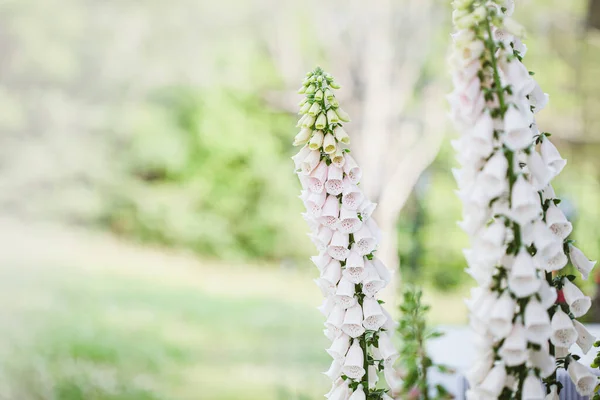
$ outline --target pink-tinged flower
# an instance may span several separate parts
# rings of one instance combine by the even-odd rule
[[[349,280],[345,277],[342,277],[338,284],[337,289],[335,293],[335,302],[345,309],[355,306],[357,304],[357,300],[354,296],[355,292],[355,284]]]
[[[351,283],[357,284],[361,282],[365,274],[365,265],[363,256],[357,252],[353,250],[351,250],[347,259],[345,267],[343,274]]]
[[[332,227],[338,223],[339,219],[339,215],[340,209],[339,200],[334,196],[327,196],[326,200],[322,208],[320,217],[318,218],[319,222],[325,226]]]
[[[338,230],[344,233],[354,233],[359,230],[362,225],[362,221],[358,217],[357,211],[349,209],[342,205],[340,212],[339,222],[338,226]]]
[[[346,310],[346,312],[342,326],[342,331],[351,337],[356,338],[362,335],[366,331],[362,324],[363,320],[363,311],[360,305],[357,304],[352,307]],[[362,366],[362,360],[361,363]]]
[[[308,175],[316,168],[320,161],[321,153],[317,150],[313,150],[303,159],[300,165],[302,172],[306,175]]]
[[[314,193],[321,193],[324,188],[325,182],[327,179],[328,168],[326,163],[322,160],[317,166],[311,173],[307,181],[307,186],[310,191]]]
[[[573,228],[571,223],[569,222],[560,208],[555,205],[552,202],[546,212],[546,223],[550,229],[556,236],[562,240],[566,239],[571,233]]]
[[[363,326],[368,330],[379,330],[383,325],[386,322],[387,318],[383,313],[382,309],[380,305],[376,299],[372,298],[365,297],[363,303],[363,311],[364,317]]]
[[[376,248],[377,242],[375,235],[371,232],[366,223],[363,223],[359,229],[354,233],[354,237],[355,243],[353,249],[357,251],[361,255],[366,255],[372,252]]]
[[[363,201],[365,197],[361,190],[357,186],[351,182],[348,177],[343,179],[343,191],[342,204],[348,208],[353,210],[357,210]]]
[[[343,189],[343,170],[339,167],[332,164],[328,167],[327,180],[325,184],[325,188],[328,194],[336,196],[342,193]]]
[[[359,183],[362,176],[362,171],[354,159],[348,154],[345,155],[346,160],[344,164],[344,171],[347,175],[351,183],[355,184]]]

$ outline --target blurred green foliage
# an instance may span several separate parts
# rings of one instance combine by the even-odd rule
[[[260,258],[279,259],[304,255],[307,249],[299,216],[301,203],[296,197],[299,190],[293,175],[289,132],[294,123],[291,115],[269,110],[257,97],[230,90],[210,90],[195,92],[182,88],[175,88],[156,95],[150,104],[137,110],[132,116],[132,139],[123,154],[125,180],[112,191],[104,219],[115,231],[144,240],[191,248],[203,254],[223,258]]]

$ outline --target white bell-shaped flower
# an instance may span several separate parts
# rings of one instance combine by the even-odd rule
[[[345,163],[344,149],[340,146],[338,146],[333,156],[330,156],[332,161],[332,165],[342,169]]]
[[[365,375],[365,370],[363,366],[364,362],[364,354],[362,349],[358,340],[354,340],[348,351],[342,370],[343,374],[354,380],[359,380]]]
[[[324,296],[335,294],[338,283],[341,277],[342,271],[340,261],[336,260],[331,260],[325,267],[322,272],[320,278],[317,279],[317,283],[318,287],[322,290]]]
[[[550,389],[550,393],[548,393],[544,399],[545,400],[560,400],[558,392],[558,388],[556,385],[552,385]]]
[[[333,235],[333,230],[325,226],[321,226],[316,233],[308,234],[311,240],[319,252],[325,251],[327,249]]]
[[[582,396],[588,396],[592,395],[596,386],[597,381],[597,377],[593,375],[587,367],[572,358],[569,363],[568,369],[568,373],[570,377],[573,382],[578,393]]]
[[[506,365],[510,367],[519,365],[524,363],[528,359],[527,342],[526,331],[521,323],[516,323],[513,327],[511,332],[506,338],[498,353],[502,358]]]
[[[363,193],[360,188],[353,183],[351,181],[347,176],[343,181],[343,188],[342,193],[343,195],[342,200],[342,204],[347,208],[353,210],[357,210],[365,198]]]
[[[321,155],[320,151],[316,150],[313,150],[304,158],[300,164],[300,169],[305,175],[309,175],[317,166],[320,163]]]
[[[552,202],[546,212],[546,222],[551,231],[559,238],[562,240],[566,239],[571,233],[573,228],[571,223],[567,219],[561,209]]]
[[[522,174],[517,179],[513,187],[511,197],[512,202],[511,213],[512,218],[520,224],[522,225],[538,218],[542,212],[538,194],[534,187],[530,183],[526,181]]]
[[[374,365],[369,365],[368,367],[369,381],[369,387],[374,387],[376,386],[378,381],[379,381],[379,377],[378,372],[379,374],[378,368]]]
[[[502,364],[496,364],[490,371],[479,387],[478,390],[482,396],[477,399],[486,399],[488,398],[497,399],[500,395],[503,390],[507,377],[506,367]],[[476,399],[475,397],[472,399]]]
[[[502,221],[496,221],[483,229],[480,236],[476,240],[473,247],[477,252],[479,258],[483,258],[491,261],[493,266],[497,261],[505,252],[504,240],[506,235],[506,227]]]
[[[497,338],[504,338],[511,332],[512,326],[512,321],[516,307],[516,302],[511,297],[507,290],[505,291],[495,304],[491,311],[488,323],[490,332]]]
[[[536,255],[536,260],[539,264],[540,268],[548,272],[555,271],[559,270],[565,267],[568,262],[568,259],[564,252],[563,245],[556,245],[547,248],[546,253],[547,257],[544,257],[542,254]],[[553,254],[555,255],[548,255]]]
[[[362,385],[358,385],[357,389],[352,393],[348,399],[349,400],[366,400],[366,396],[364,392],[363,387]],[[370,374],[369,377],[371,376]]]
[[[591,271],[595,265],[597,261],[590,261],[580,249],[569,243],[569,256],[572,263],[575,267],[581,274],[583,280],[587,280]]]
[[[340,209],[339,200],[334,196],[327,196],[326,200],[323,206],[321,211],[321,215],[318,220],[322,225],[332,227],[338,223],[339,219],[339,215]]]
[[[544,258],[546,259],[554,257],[559,253],[563,253],[562,244],[563,246],[562,240],[555,236],[551,230],[542,220],[538,220],[531,225],[526,225],[532,227],[533,242],[536,246],[537,252],[536,256],[539,258]]]
[[[324,270],[325,266],[331,262],[332,258],[325,252],[327,251],[322,251],[316,256],[311,256],[311,260],[315,265],[321,273]]]
[[[362,221],[358,217],[356,210],[351,210],[342,205],[340,212],[338,230],[343,233],[353,233],[357,231],[362,225]]]
[[[480,175],[478,176],[477,181],[481,186],[490,199],[498,196],[508,189],[508,184],[506,178],[508,167],[508,162],[502,151],[497,151],[487,162]]]
[[[542,157],[545,163],[550,167],[553,172],[554,176],[558,175],[566,165],[567,161],[561,157],[557,149],[551,142],[547,136],[542,141],[540,148]]]
[[[387,319],[383,313],[382,308],[377,300],[373,298],[365,297],[363,303],[363,311],[364,317],[363,326],[368,330],[377,330],[383,326]]]
[[[353,158],[353,157],[348,154],[345,155],[346,160],[344,164],[344,171],[348,177],[350,181],[354,184],[358,184],[362,176],[362,171],[361,169]]]
[[[554,357],[549,354],[548,350],[542,347],[542,350],[530,350],[529,355],[529,359],[532,365],[540,370],[540,374],[542,378],[546,378],[552,374],[556,369],[556,361]]]
[[[336,196],[342,193],[343,189],[343,170],[339,167],[332,164],[328,166],[327,180],[325,183],[325,189],[327,193]]]
[[[493,365],[494,359],[494,355],[493,351],[489,350],[488,352],[480,356],[466,373],[466,377],[471,387],[474,387],[478,385],[483,381],[490,371]]]
[[[335,337],[339,336],[343,331],[341,330],[345,316],[346,311],[340,306],[336,304],[329,315],[325,323],[325,326],[330,333]]]
[[[377,243],[381,242],[382,238],[382,232],[381,230],[373,218],[369,218],[364,222],[366,226],[367,226],[369,230],[375,238]]]
[[[398,371],[391,366],[384,367],[384,378],[392,393],[395,394],[401,390],[402,386],[402,379]]]
[[[317,308],[325,317],[329,316],[336,304],[333,296],[328,296],[323,299],[323,300],[322,304],[318,307]]]
[[[357,300],[355,296],[355,284],[349,280],[344,276],[339,282],[335,294],[335,302],[345,309],[355,306],[357,304]]]
[[[546,396],[546,392],[540,379],[531,373],[530,375],[528,375],[523,384],[522,397],[523,400],[544,400]]]
[[[364,222],[359,229],[354,234],[354,239],[355,243],[354,248],[358,253],[364,256],[370,253],[375,249],[377,245],[377,241],[375,237],[368,227]]]
[[[386,317],[386,321],[383,326],[382,328],[389,334],[393,334],[397,329],[399,325],[399,323],[395,321],[391,315],[386,309],[382,307],[383,312]]]
[[[571,312],[575,317],[575,318],[579,318],[587,313],[591,306],[591,301],[590,297],[584,295],[582,291],[575,285],[569,280],[565,278],[563,281],[563,289],[562,289],[566,303],[568,304]]]
[[[549,98],[548,94],[544,93],[541,88],[536,81],[535,87],[529,95],[529,100],[531,105],[535,107],[534,113],[537,113],[543,109],[548,104]]]
[[[528,70],[522,62],[515,58],[507,62],[507,61],[501,63],[502,70],[507,81],[509,81],[515,94],[525,95],[530,93],[534,90],[535,82],[532,76],[530,75]]]
[[[543,160],[541,156],[537,151],[533,150],[529,156],[527,162],[527,166],[532,175],[534,179],[534,186],[538,191],[545,187],[549,183],[553,176],[553,172],[547,165]]]
[[[505,121],[505,132],[504,143],[510,150],[515,151],[522,150],[530,146],[533,141],[533,134],[530,126],[532,122],[531,113],[510,106],[505,114],[504,123]]]
[[[547,310],[549,308],[553,306],[556,302],[558,295],[556,288],[552,287],[546,280],[542,280],[540,290],[539,289],[540,303],[542,304],[543,308]]]
[[[302,166],[302,163],[310,153],[311,149],[306,145],[295,155],[291,157],[294,163],[296,170],[300,170]]]
[[[555,358],[558,359],[565,358],[570,354],[569,347],[567,347],[555,346]]]
[[[379,334],[378,347],[380,354],[386,368],[387,367],[392,366],[398,357],[399,355],[389,336],[385,334]]]
[[[324,186],[327,179],[328,169],[327,165],[325,161],[320,161],[316,168],[311,172],[308,178],[307,182],[307,186],[310,191],[314,193],[320,193],[324,190]]]
[[[525,308],[524,319],[526,331],[526,336],[529,342],[540,344],[548,341],[552,333],[551,322],[546,309],[535,298],[531,298]]]
[[[363,220],[370,219],[372,215],[376,208],[377,204],[372,202],[365,196],[362,202],[359,206],[359,211],[360,213],[363,218]]]
[[[327,250],[328,254],[333,258],[337,260],[344,261],[348,257],[350,250],[348,249],[349,243],[349,235],[345,233],[339,231],[335,231],[333,235],[329,246]]]
[[[344,359],[347,353],[350,346],[350,337],[343,333],[340,336],[336,337],[329,349],[326,350],[329,355],[334,359]]]
[[[537,275],[533,260],[526,249],[521,249],[515,260],[508,278],[508,286],[512,293],[519,298],[530,296],[540,288],[541,280]]]
[[[563,312],[561,308],[557,307],[556,311],[553,316],[551,321],[552,331],[551,341],[555,346],[568,348],[577,341],[578,334],[573,325],[571,318],[567,314]]]
[[[366,331],[362,324],[363,320],[363,312],[361,306],[357,304],[347,309],[342,326],[342,331],[351,337],[356,338],[362,335]]]
[[[304,204],[306,208],[309,215],[315,218],[317,218],[321,216],[323,206],[324,206],[327,196],[325,192],[317,193],[307,192],[307,196],[305,200],[304,199]]]
[[[362,290],[365,295],[369,297],[375,296],[381,289],[385,287],[386,283],[379,275],[373,265],[370,261],[365,261],[365,277],[363,280],[363,286]]]
[[[576,342],[584,354],[587,354],[592,347],[596,339],[586,328],[583,324],[576,320],[572,320],[573,324],[576,331],[577,331],[578,337]]]
[[[388,283],[391,281],[393,272],[388,269],[380,259],[376,258],[375,257],[372,261],[372,265],[374,266],[377,273],[381,279]]]
[[[334,359],[331,364],[329,370],[323,373],[331,380],[335,380],[341,376],[343,364],[341,359]],[[332,393],[332,394],[335,393],[336,388]]]
[[[348,256],[343,274],[351,283],[357,284],[361,282],[365,274],[364,257],[357,252],[353,248]]]

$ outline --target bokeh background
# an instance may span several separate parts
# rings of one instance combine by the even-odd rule
[[[314,309],[322,297],[311,280],[317,275],[307,257],[315,251],[307,237],[291,160],[298,88],[305,72],[319,63],[342,84],[339,101],[353,118],[347,129],[353,137],[352,148],[364,169],[363,186],[379,205],[377,217],[386,237],[380,252],[402,281],[424,285],[434,324],[461,325],[467,322],[462,299],[473,282],[463,273],[466,236],[456,228],[461,206],[453,192],[451,136],[444,95],[452,89],[446,62],[451,29],[449,0],[318,1],[258,0],[2,0],[0,10],[0,400],[149,400],[318,399],[327,389],[327,378],[319,374],[328,364],[320,314]],[[600,0],[517,0],[517,18],[529,29],[527,64],[552,100],[541,114],[541,128],[549,132],[570,164],[554,184],[575,227],[574,237],[590,258],[600,255]],[[597,288],[592,277],[585,288],[594,297]],[[588,318],[600,322],[596,308]]]

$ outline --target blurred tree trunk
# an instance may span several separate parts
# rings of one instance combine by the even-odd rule
[[[436,5],[435,0],[409,1],[379,0],[376,6],[371,6],[362,1],[337,1],[313,4],[282,2],[269,11],[278,15],[271,25],[265,25],[263,35],[265,43],[275,65],[288,88],[297,88],[305,70],[312,69],[321,52],[324,56],[324,68],[333,74],[343,87],[338,96],[341,106],[354,118],[347,130],[352,137],[352,153],[363,169],[362,187],[371,200],[379,204],[375,216],[384,236],[377,254],[396,275],[395,283],[387,292],[387,302],[392,303],[400,277],[396,226],[400,212],[419,177],[437,155],[444,133],[445,109],[440,82],[431,79],[425,67],[432,57],[443,58],[446,41],[441,49],[436,49],[434,37],[438,30],[445,28],[442,22],[447,10]],[[317,8],[319,13],[310,13],[309,19],[297,30],[314,32],[315,38],[308,48],[315,51],[313,55],[307,52],[289,27],[300,23],[298,15]],[[272,93],[267,96],[274,105],[295,111],[297,98],[279,93]]]

